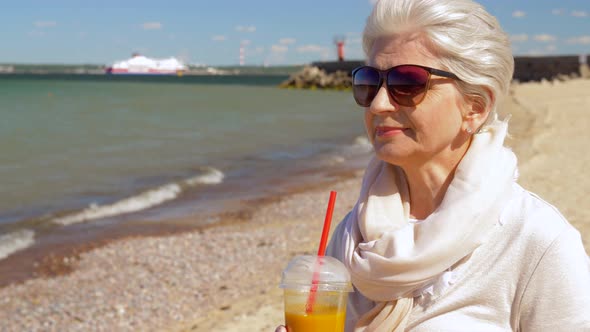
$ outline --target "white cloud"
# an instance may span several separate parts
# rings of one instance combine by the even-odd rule
[[[276,53],[286,53],[288,51],[288,47],[284,45],[272,45],[271,48],[271,52]]]
[[[146,22],[141,25],[142,29],[147,30],[157,30],[162,29],[163,26],[162,23],[158,22]]]
[[[319,45],[311,44],[307,44],[309,45],[304,45],[297,48],[297,52],[302,53],[321,53],[326,48]]]
[[[571,38],[566,41],[569,44],[573,44],[590,45],[590,35],[586,35],[584,36],[580,36]]]
[[[521,18],[526,16],[526,13],[523,11],[517,10],[512,13],[512,16],[516,18]]]
[[[552,14],[555,15],[561,16],[565,14],[566,10],[562,8],[557,8],[552,10]]]
[[[39,28],[46,28],[55,27],[57,24],[57,22],[53,21],[37,21],[33,23],[35,24],[34,25]]]
[[[556,45],[550,44],[552,45],[548,45],[546,48],[547,51],[551,52],[556,51],[557,48]]]
[[[256,27],[254,26],[236,26],[236,31],[241,32],[254,32],[256,31]]]
[[[576,17],[588,17],[588,13],[585,11],[575,10],[571,12],[571,16]]]
[[[519,42],[523,42],[528,40],[528,35],[526,34],[519,34],[515,35],[511,35],[510,37],[511,41],[516,43]]]
[[[251,44],[251,40],[245,39],[243,40],[241,40],[240,44],[244,46],[246,46]]]
[[[335,57],[333,54],[333,49],[328,47],[323,46],[314,44],[309,44],[305,45],[302,45],[295,50],[299,53],[306,54],[314,54],[314,58],[315,57],[319,56],[322,61],[330,60],[331,59]]]
[[[223,41],[227,40],[227,37],[223,35],[215,35],[211,37],[211,40],[220,42]]]
[[[292,38],[283,38],[279,39],[279,44],[285,45],[294,44],[296,41],[296,39]]]
[[[536,35],[532,38],[536,41],[543,42],[552,42],[557,40],[557,38],[555,36],[547,34],[542,34],[538,35]]]
[[[375,5],[378,1],[379,0],[369,0],[369,4],[371,5]]]

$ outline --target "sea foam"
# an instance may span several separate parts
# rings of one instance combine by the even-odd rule
[[[351,145],[355,148],[358,148],[364,151],[368,152],[373,150],[373,146],[369,140],[366,136],[357,136],[354,140],[353,145]]]
[[[0,259],[3,259],[16,252],[27,248],[31,246],[34,242],[35,232],[31,230],[27,229],[21,230],[2,235],[0,235]]]
[[[201,184],[205,184],[209,185],[222,183],[225,176],[223,172],[211,167],[207,167],[200,170],[204,173],[197,176],[184,180],[183,183],[190,186],[193,186]]]
[[[92,204],[87,208],[67,215],[54,218],[52,222],[62,225],[67,225],[120,215],[144,210],[164,203],[176,199],[186,188],[201,185],[209,185],[218,184],[223,181],[224,175],[222,172],[214,168],[202,168],[202,174],[177,182],[171,183],[152,189],[142,192],[134,196],[123,199],[111,204],[103,205]]]

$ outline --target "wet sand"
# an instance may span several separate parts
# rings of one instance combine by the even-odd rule
[[[115,241],[71,255],[58,256],[45,263],[47,269],[56,268],[56,272],[48,274],[0,289],[0,331],[13,331],[271,331],[283,321],[281,291],[277,288],[281,270],[289,259],[295,255],[315,252],[330,189],[338,191],[334,223],[341,219],[355,202],[363,172],[359,171],[332,182],[311,184],[304,189],[273,199],[252,202],[255,208],[244,213],[225,216],[221,224],[170,236],[132,237]],[[513,147],[519,158],[522,185],[556,206],[582,234],[587,252],[590,248],[590,212],[585,209],[589,204],[590,180],[580,175],[590,166],[588,148],[590,121],[585,114],[590,105],[590,80],[574,80],[567,82],[522,84],[513,86],[513,97],[506,101],[500,113],[512,115],[510,130],[512,138],[506,143]]]

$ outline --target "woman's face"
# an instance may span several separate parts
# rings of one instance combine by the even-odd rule
[[[465,133],[462,114],[467,106],[451,79],[432,75],[429,89],[423,101],[415,107],[399,106],[389,95],[383,84],[372,103],[365,111],[365,122],[367,133],[379,158],[391,164],[413,167],[423,165],[431,161],[446,162],[459,161],[466,150],[469,136]],[[380,69],[384,69],[403,64],[416,64],[441,69],[436,56],[429,51],[418,38],[411,39],[405,38],[383,37],[376,40],[369,56],[369,65]]]

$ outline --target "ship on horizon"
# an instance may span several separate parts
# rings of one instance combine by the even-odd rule
[[[161,59],[157,59],[149,58],[135,52],[130,59],[115,62],[112,66],[106,68],[105,73],[110,74],[137,75],[176,75],[181,76],[188,68],[184,63],[173,57]]]

